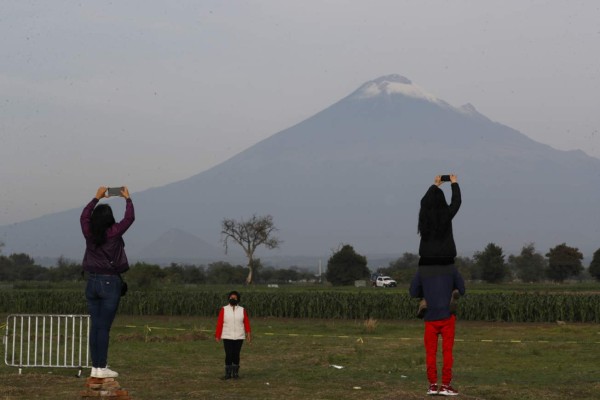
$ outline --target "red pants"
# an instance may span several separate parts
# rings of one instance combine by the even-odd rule
[[[431,321],[425,321],[425,326],[424,341],[426,352],[426,363],[428,380],[430,384],[437,384],[437,369],[436,360],[438,345],[438,337],[441,333],[442,339],[442,351],[443,357],[442,380],[442,385],[448,385],[451,383],[452,375],[453,357],[452,353],[455,335],[455,324],[456,318],[453,314],[451,317],[443,320]]]

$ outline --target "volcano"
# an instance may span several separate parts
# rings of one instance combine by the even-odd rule
[[[452,106],[400,75],[388,75],[365,83],[348,96],[313,116],[258,143],[216,166],[184,180],[133,194],[137,220],[125,237],[131,258],[142,257],[145,248],[173,228],[188,233],[213,246],[220,246],[220,224],[223,218],[247,218],[254,214],[271,214],[284,242],[279,250],[263,255],[316,256],[328,255],[342,243],[350,243],[362,254],[399,254],[418,251],[417,218],[420,199],[437,174],[457,174],[463,196],[462,206],[454,221],[455,237],[459,254],[469,255],[493,241],[508,252],[518,252],[523,245],[533,242],[542,253],[563,241],[589,255],[600,246],[600,188],[595,184],[600,178],[600,160],[579,151],[561,151],[533,140],[512,128],[493,121],[478,112],[473,105]],[[84,246],[80,233],[77,208],[0,228],[0,237],[9,252],[24,252],[36,256],[58,256],[81,257]],[[173,245],[172,252],[161,246],[161,257],[174,257],[179,253],[192,254],[196,250]],[[117,216],[123,203],[113,200]],[[208,258],[199,249],[198,259]],[[449,187],[443,187],[449,201]]]

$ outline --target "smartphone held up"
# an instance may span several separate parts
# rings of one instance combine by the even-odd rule
[[[121,196],[121,192],[123,189],[123,187],[121,186],[119,187],[108,187],[107,192],[107,196],[111,197],[114,196]]]
[[[449,182],[451,181],[450,176],[451,175],[441,175],[440,180],[443,182]]]

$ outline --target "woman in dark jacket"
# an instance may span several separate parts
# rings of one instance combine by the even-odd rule
[[[459,394],[451,385],[453,360],[453,350],[456,318],[450,307],[453,295],[465,294],[464,280],[453,263],[457,254],[452,229],[452,220],[459,210],[461,203],[460,189],[455,175],[451,175],[446,178],[451,182],[452,196],[450,206],[446,203],[444,192],[438,187],[443,183],[442,176],[436,176],[433,184],[428,190],[421,200],[418,225],[418,232],[421,237],[419,252],[420,257],[418,270],[411,283],[410,292],[411,297],[424,297],[427,307],[424,314],[425,326],[424,341],[426,353],[427,376],[429,383],[427,394],[436,395],[454,396]],[[442,372],[442,385],[438,389],[437,361],[438,335],[442,336],[443,367]]]
[[[123,235],[133,223],[135,218],[133,204],[126,186],[120,189],[120,197],[125,198],[126,206],[124,218],[119,222],[115,222],[111,207],[106,204],[98,205],[99,199],[109,197],[106,187],[99,187],[95,196],[84,208],[80,218],[81,227],[86,243],[86,247],[82,265],[87,275],[86,297],[88,306],[88,311],[91,316],[91,327],[89,341],[92,364],[91,376],[98,378],[118,377],[118,373],[107,367],[107,358],[109,339],[109,333],[120,301],[122,282],[120,274],[130,269],[124,249]]]
[[[421,207],[419,212],[418,231],[421,237],[419,249],[420,260],[418,265],[449,265],[454,263],[454,259],[457,254],[456,247],[453,236],[452,224],[452,220],[457,213],[461,205],[461,194],[456,175],[449,175],[452,193],[451,202],[448,206],[443,192],[439,187],[443,182],[440,176],[436,176],[434,180],[434,184],[430,186],[420,203]]]

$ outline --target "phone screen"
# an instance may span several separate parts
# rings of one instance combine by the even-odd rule
[[[108,187],[107,194],[110,196],[120,196],[121,194],[121,187],[110,187],[109,189]]]

